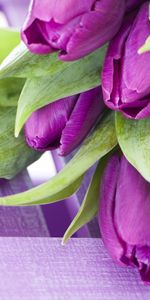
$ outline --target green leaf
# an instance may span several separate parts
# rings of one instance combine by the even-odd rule
[[[11,29],[8,29],[0,28],[0,64],[6,56],[11,52],[13,48],[17,46],[18,43],[19,45],[20,40],[20,36],[19,32],[15,31]]]
[[[62,244],[65,244],[70,237],[78,230],[84,225],[93,219],[96,215],[98,211],[100,198],[100,185],[102,177],[108,158],[106,155],[105,157],[100,160],[97,167],[90,184],[80,209],[78,213],[70,225],[65,234],[63,238]]]
[[[17,106],[17,105],[21,91],[25,82],[24,79],[16,78],[8,78],[4,79],[1,79],[0,82],[0,106]]]
[[[36,202],[31,202],[27,204],[28,206],[37,205],[41,205],[55,202],[66,199],[67,198],[75,193],[79,188],[81,184],[84,177],[85,176],[82,176],[75,181],[66,187],[64,189],[62,186],[62,190],[53,194],[49,197],[39,200]]]
[[[141,174],[146,180],[150,182],[150,118],[148,118],[140,120],[135,120],[127,119],[120,113],[116,113],[116,129],[118,141],[123,152],[127,159]]]
[[[16,175],[18,173],[31,163],[37,159],[40,155],[39,153],[34,151],[27,146],[25,142],[23,134],[18,138],[19,139],[14,138],[14,125],[16,112],[16,108],[10,107],[6,107],[8,108],[1,107],[0,110],[0,178],[4,178],[9,179]]]
[[[140,49],[138,51],[139,54],[142,54],[148,51],[150,51],[150,35],[146,40],[144,44],[145,45],[142,45]]]
[[[72,70],[75,64],[75,68],[79,70],[85,68],[87,64],[93,64],[97,69],[102,63],[103,58],[105,54],[107,46],[105,46],[91,54],[77,61],[69,62],[64,62],[60,60],[58,56],[58,52],[52,54],[44,55],[35,55],[29,52],[26,47],[22,42],[19,46],[17,46],[3,62],[0,67],[0,77],[17,77],[28,78],[48,76],[55,75],[59,74],[68,68]]]
[[[44,55],[36,55],[29,52],[25,45],[21,42],[5,59],[2,63],[0,67],[0,77],[16,77],[27,78],[38,77],[47,76],[52,74],[61,72],[64,68],[67,68],[70,63],[64,62],[58,59],[58,52],[52,54]],[[71,62],[71,66],[73,63],[75,62]]]
[[[15,136],[17,137],[20,131],[27,120],[32,113],[39,108],[42,107],[59,99],[85,91],[93,88],[100,85],[100,74],[104,53],[101,56],[101,50],[96,50],[98,51],[85,58],[72,64],[71,63],[67,64],[67,67],[63,68],[61,71],[53,73],[47,77],[37,78],[28,79],[23,89],[18,103],[18,107],[16,121]]]
[[[109,114],[104,115],[91,135],[87,138],[83,144],[80,149],[70,162],[66,165],[62,171],[56,175],[53,179],[46,183],[40,186],[23,193],[17,195],[0,198],[0,204],[10,206],[18,205],[39,204],[39,200],[42,205],[45,203],[44,199],[46,199],[46,204],[49,197],[49,203],[53,202],[58,201],[58,196],[55,201],[54,196],[65,189],[72,184],[79,178],[98,160],[104,156],[109,152],[116,146],[117,142],[115,131],[114,117],[114,113],[110,112]]]

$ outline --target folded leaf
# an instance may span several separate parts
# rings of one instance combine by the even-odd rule
[[[127,119],[120,113],[116,113],[116,129],[118,141],[123,152],[127,159],[141,174],[147,181],[150,181],[150,119],[148,118],[143,119],[139,120],[133,120]]]
[[[20,40],[20,36],[19,32],[13,30],[8,28],[9,29],[0,28],[0,64],[6,56],[10,53],[13,48],[17,46],[18,43],[19,45]]]
[[[42,199],[36,202],[31,202],[27,204],[29,206],[37,205],[41,205],[45,204],[52,203],[62,200],[63,200],[69,197],[75,193],[80,187],[83,179],[84,177],[84,175],[83,175],[75,181],[66,187],[64,188],[62,188],[62,190],[53,194],[49,197]],[[24,205],[25,207],[26,205],[26,204]]]
[[[36,160],[37,160],[40,155],[39,153],[34,151],[27,146],[24,139],[24,136],[22,135],[17,139],[14,138],[14,125],[16,112],[16,108],[10,107],[6,107],[8,108],[1,107],[0,110],[0,178],[4,178],[9,179],[13,177],[31,163]]]
[[[87,138],[83,144],[80,149],[70,162],[65,166],[63,170],[59,173],[51,180],[44,184],[40,186],[23,193],[12,196],[0,198],[0,205],[10,205],[12,206],[17,205],[40,204],[48,203],[59,201],[58,197],[53,197],[59,194],[58,193],[64,190],[69,186],[75,182],[98,160],[104,156],[109,152],[116,146],[117,142],[115,131],[114,118],[114,113],[110,112],[109,114],[104,115],[91,135]]]
[[[65,244],[70,237],[79,229],[84,225],[93,219],[96,215],[98,211],[99,205],[100,184],[103,173],[107,160],[107,156],[103,158],[102,158],[98,164],[98,165],[95,171],[92,179],[86,194],[79,211],[72,222],[64,235],[62,243]]]
[[[18,77],[27,78],[47,76],[57,74],[59,74],[68,68],[73,70],[75,64],[75,68],[79,68],[79,73],[81,69],[86,69],[86,66],[93,64],[95,68],[101,67],[106,50],[107,46],[104,46],[93,53],[77,61],[71,62],[64,62],[60,60],[59,61],[58,52],[56,53],[45,55],[35,55],[28,51],[27,47],[21,42],[6,58],[2,63],[0,67],[0,77]]]
[[[25,81],[23,80],[25,79],[17,78],[8,78],[4,79],[1,79],[0,82],[0,106],[17,106],[17,105],[21,91],[23,87]]]

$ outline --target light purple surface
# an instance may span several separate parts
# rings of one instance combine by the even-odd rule
[[[0,236],[25,237],[41,237],[50,236],[50,228],[49,230],[42,211],[39,206],[29,207],[10,207],[0,206]],[[33,186],[27,172],[23,172],[17,176],[12,180],[8,180],[0,179],[0,196],[8,195],[10,194],[14,194],[18,192],[24,191]]]
[[[0,238],[0,299],[5,300],[67,300],[128,300],[150,300],[150,287],[144,285],[141,281],[136,269],[124,268],[116,266],[106,252],[100,239],[72,239],[66,246],[62,247],[60,239],[46,238]]]

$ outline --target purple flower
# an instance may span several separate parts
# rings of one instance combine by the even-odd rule
[[[150,22],[148,17],[149,11],[149,2],[146,1],[140,8],[138,12],[136,11],[127,16],[123,25],[119,32],[110,44],[103,68],[102,79],[102,85],[105,104],[115,110],[120,110],[128,117],[138,119],[150,116],[150,70],[149,66],[150,56],[150,52],[140,55],[138,54],[138,50],[144,43],[150,32]]]
[[[78,59],[88,54],[103,45],[115,35],[121,24],[125,9],[125,0],[48,0],[33,0],[28,13],[27,19],[22,30],[22,38],[31,52],[38,54],[44,54],[51,53],[57,50],[60,50],[60,59],[68,61]]]
[[[123,265],[136,266],[139,270],[141,277],[146,283],[150,284],[150,183],[146,181],[126,159],[124,156],[120,159],[116,154],[110,160],[107,166],[103,177],[101,189],[100,211],[99,218],[99,222],[103,241],[108,251],[114,260]]]
[[[64,155],[68,154],[78,146],[89,132],[101,114],[104,108],[104,104],[102,98],[101,86],[99,87],[83,93],[79,95],[72,96],[64,99],[59,100],[48,105],[34,112],[28,120],[25,126],[25,134],[27,143],[33,148],[39,150],[43,151],[48,150],[59,148],[59,154]]]

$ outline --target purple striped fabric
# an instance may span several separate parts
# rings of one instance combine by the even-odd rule
[[[128,300],[150,300],[150,287],[143,284],[136,269],[128,268],[124,268],[116,266],[106,252],[100,239],[72,239],[66,246],[62,247],[60,239],[46,238],[0,238],[0,299],[5,300],[62,300]]]

